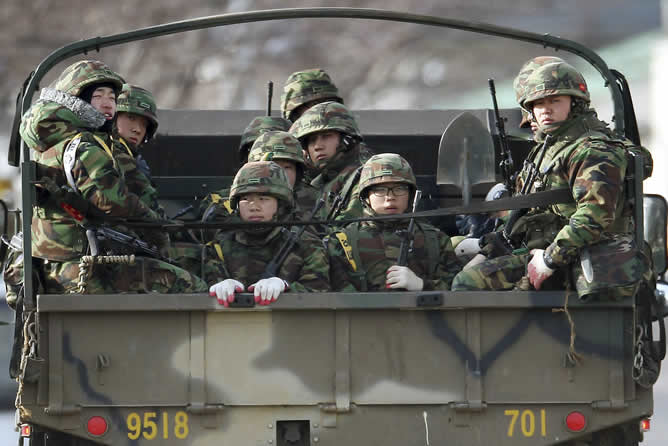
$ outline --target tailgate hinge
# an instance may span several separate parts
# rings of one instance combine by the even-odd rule
[[[347,413],[351,411],[351,405],[346,406],[342,407],[343,406],[338,406],[334,403],[320,403],[319,406],[320,410],[325,413],[330,413],[334,414]]]
[[[187,406],[186,411],[194,415],[212,415],[216,414],[224,409],[224,405],[220,404],[207,404],[195,403],[191,403]]]
[[[459,412],[481,412],[486,409],[487,405],[484,401],[477,401],[469,401],[453,402],[449,403],[449,407]]]
[[[622,410],[628,407],[628,404],[623,400],[602,400],[598,401],[593,401],[590,406],[594,409],[605,411],[617,411]]]

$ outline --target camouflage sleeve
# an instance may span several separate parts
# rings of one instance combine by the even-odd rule
[[[299,277],[294,281],[290,283],[290,291],[299,292],[311,292],[330,291],[329,260],[321,240],[305,232],[300,241],[300,253],[303,260],[303,264],[299,273]]]
[[[423,288],[425,291],[432,290],[450,290],[452,282],[456,274],[461,270],[462,266],[455,253],[450,237],[439,231],[439,248],[440,260],[435,273],[430,279],[424,279],[424,284]]]
[[[136,194],[144,204],[160,215],[164,215],[164,211],[158,201],[158,194],[157,190],[153,185],[150,179],[142,172],[137,168],[136,159],[126,154],[121,153],[115,157],[124,174],[125,183],[129,191]]]
[[[77,154],[73,169],[73,174],[77,188],[84,197],[108,215],[123,217],[137,217],[158,218],[157,214],[141,202],[138,196],[129,192],[108,154],[100,147],[91,143],[82,143],[77,150]]]
[[[329,273],[331,286],[334,291],[347,292],[355,292],[362,289],[352,276],[351,267],[341,245],[333,234],[325,239],[328,252],[330,272]]]
[[[579,149],[573,152],[566,166],[566,171],[576,205],[575,213],[570,216],[569,223],[560,230],[554,240],[546,250],[546,254],[554,265],[561,266],[571,263],[576,257],[580,248],[598,241],[602,233],[614,221],[619,200],[622,199],[623,184],[627,163],[624,151],[614,145],[596,141],[585,141]]]

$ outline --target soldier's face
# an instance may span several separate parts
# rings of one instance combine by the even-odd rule
[[[278,200],[273,196],[255,193],[252,193],[241,196],[239,203],[239,210],[240,216],[243,221],[262,222],[271,221],[278,210]]]
[[[113,89],[109,87],[99,87],[94,90],[91,99],[91,104],[95,109],[104,114],[106,120],[112,120],[116,112],[116,95]]]
[[[332,130],[326,130],[308,135],[307,144],[309,156],[315,166],[319,168],[323,167],[337,152],[337,148],[341,142],[341,136],[339,132]]]
[[[143,142],[148,128],[148,119],[140,115],[131,113],[119,112],[116,123],[117,129],[120,136],[134,145],[137,146]]]
[[[286,160],[272,160],[277,164],[283,169],[287,176],[288,180],[293,189],[295,184],[297,175],[297,170],[295,162],[290,161]]]
[[[380,215],[387,215],[402,214],[407,210],[410,197],[410,188],[407,188],[405,184],[392,182],[381,184],[376,193],[373,187],[371,187],[367,198],[367,202],[374,212]]]
[[[539,99],[533,102],[533,115],[537,123],[541,126],[549,126],[566,120],[571,110],[571,97],[567,95],[554,95]]]

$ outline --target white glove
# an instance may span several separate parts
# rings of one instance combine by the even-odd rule
[[[529,280],[536,290],[539,290],[543,282],[553,274],[555,270],[547,266],[544,260],[544,250],[540,249],[535,249],[530,252],[533,256],[527,267]]]
[[[287,282],[277,277],[270,277],[272,278],[262,279],[250,286],[249,287],[249,291],[254,291],[255,301],[261,305],[267,305],[277,300],[280,293],[289,288]]]
[[[479,253],[481,249],[478,238],[466,238],[459,243],[455,248],[455,252],[458,258],[463,257],[469,257]]]
[[[394,265],[387,269],[386,283],[386,287],[392,289],[405,289],[409,291],[419,291],[423,289],[423,280],[407,267],[403,266]]]
[[[229,302],[233,302],[235,298],[235,293],[244,291],[244,285],[239,281],[232,279],[227,279],[210,286],[209,292],[210,296],[217,298],[218,303],[227,307],[229,306]]]

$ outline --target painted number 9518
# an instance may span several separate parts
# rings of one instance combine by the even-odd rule
[[[159,414],[155,412],[145,412],[141,415],[135,412],[128,414],[126,421],[128,432],[128,439],[135,440],[141,436],[148,440],[153,440],[157,438],[169,439],[171,434],[178,439],[186,439],[189,433],[188,420],[187,412],[182,411],[178,411],[171,418],[169,412],[163,412]]]
[[[542,437],[546,437],[546,413],[545,409],[541,409],[536,415],[533,410],[525,410],[521,411],[517,409],[505,410],[503,414],[509,418],[508,422],[507,436],[512,437],[519,431],[523,437],[532,437],[539,435]]]

